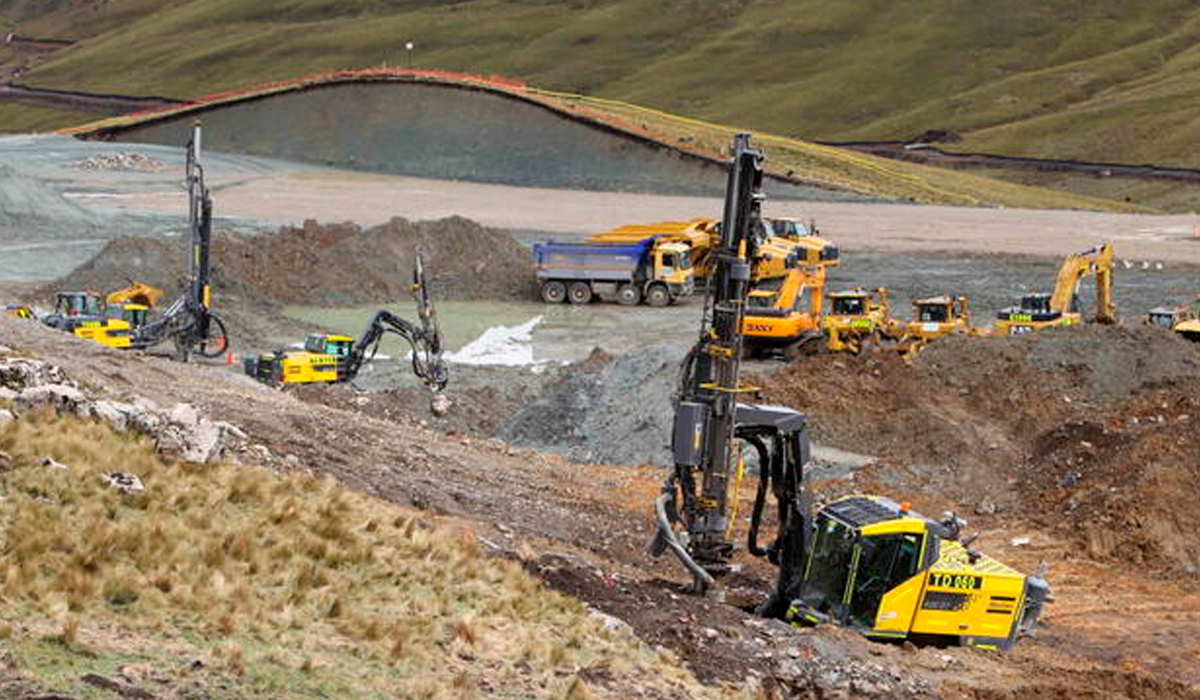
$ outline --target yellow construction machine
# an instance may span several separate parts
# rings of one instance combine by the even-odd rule
[[[5,315],[16,318],[29,319],[37,318],[33,308],[26,305],[18,304],[5,304]]]
[[[894,323],[889,316],[889,300],[886,288],[878,288],[872,292],[861,288],[828,293],[829,311],[821,318],[821,328],[825,336],[828,349],[834,352],[860,353],[868,344],[878,344],[884,339],[898,338]]]
[[[90,291],[73,291],[56,293],[54,312],[42,318],[43,323],[51,327],[71,333],[77,337],[89,340],[109,347],[128,348],[132,346],[136,330],[146,323],[148,307],[132,303],[108,306],[98,293]]]
[[[105,300],[108,305],[118,305],[135,304],[149,309],[155,307],[164,295],[163,291],[143,282],[133,280],[129,280],[129,286],[108,294]]]
[[[793,361],[804,355],[817,352],[824,338],[821,327],[826,271],[824,266],[790,268],[784,276],[760,280],[749,292],[742,323],[744,335],[743,354],[746,358],[754,358],[768,352],[780,351],[786,361]]]
[[[1185,305],[1171,307],[1157,307],[1150,310],[1143,320],[1144,324],[1161,328],[1175,332],[1185,339],[1196,342],[1200,342],[1200,322],[1194,310]]]
[[[793,219],[765,219],[756,225],[754,235],[758,243],[752,267],[752,276],[754,280],[783,276],[788,269],[801,265],[837,265],[840,255],[839,250],[835,244],[816,235],[814,228]],[[697,218],[688,221],[664,222],[628,225],[589,236],[587,241],[598,243],[634,243],[653,238],[663,241],[681,243],[688,247],[698,283],[707,281],[715,268],[711,254],[720,236],[721,222],[707,218]]]
[[[308,337],[302,350],[281,350],[245,359],[244,367],[245,374],[270,384],[333,383],[354,381],[365,364],[373,360],[385,334],[396,335],[405,341],[412,351],[411,362],[413,371],[435,394],[434,413],[444,412],[444,398],[439,395],[447,384],[447,371],[442,357],[443,347],[442,338],[425,275],[421,252],[416,251],[412,291],[417,303],[419,323],[415,324],[386,310],[379,310],[372,317],[365,330],[357,339],[346,335],[323,333],[313,334]]]
[[[913,316],[906,324],[892,323],[892,333],[900,335],[895,347],[905,358],[910,358],[935,339],[954,334],[973,334],[975,330],[971,328],[967,296],[952,297],[948,295],[913,300]]]
[[[812,459],[807,416],[787,407],[748,403],[754,389],[740,383],[740,368],[744,335],[740,318],[750,299],[749,271],[755,244],[751,234],[758,222],[764,157],[743,133],[735,139],[726,198],[724,234],[718,242],[713,283],[708,286],[698,342],[681,367],[672,434],[673,466],[653,507],[658,530],[650,546],[651,555],[673,554],[691,574],[694,592],[720,599],[721,577],[735,570],[738,489],[751,465],[757,466],[757,482],[743,551],[779,567],[774,591],[758,608],[759,614],[802,624],[833,624],[854,629],[869,637],[961,644],[986,649],[1005,649],[1035,629],[1042,608],[1049,599],[1049,586],[1040,574],[1024,575],[974,550],[971,538],[959,538],[965,523],[950,513],[936,522],[884,497],[857,495],[836,500],[813,513],[809,476]],[[763,519],[769,500],[774,500],[770,526]]]
[[[1094,248],[1068,256],[1059,268],[1053,292],[1027,294],[1022,297],[1018,306],[1008,307],[999,312],[993,330],[994,334],[1003,336],[1023,334],[1037,330],[1073,325],[1082,321],[1078,297],[1080,285],[1084,278],[1091,276],[1096,278],[1096,309],[1095,321],[1101,323],[1115,323],[1117,319],[1112,293],[1113,271],[1113,248],[1108,242]]]

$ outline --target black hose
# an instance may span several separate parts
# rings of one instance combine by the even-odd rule
[[[702,583],[705,589],[710,588],[716,584],[713,577],[695,562],[676,538],[666,513],[666,504],[671,494],[662,494],[656,501],[655,506],[659,532],[662,539],[675,555],[694,576],[698,585]]]

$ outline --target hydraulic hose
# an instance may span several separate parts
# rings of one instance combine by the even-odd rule
[[[677,540],[667,516],[666,507],[670,494],[661,494],[655,503],[659,534],[670,549],[683,564],[694,576],[698,584],[702,583],[705,589],[710,588],[716,584],[711,575],[696,563],[686,550]]]

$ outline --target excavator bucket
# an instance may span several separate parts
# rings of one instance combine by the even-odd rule
[[[129,279],[129,286],[111,293],[107,296],[106,300],[109,305],[136,304],[152,308],[156,306],[163,296],[163,291],[143,282]]]

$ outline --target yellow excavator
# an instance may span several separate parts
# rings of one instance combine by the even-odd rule
[[[1195,342],[1200,342],[1200,322],[1194,310],[1185,305],[1171,307],[1158,307],[1151,309],[1143,319],[1143,323],[1175,332],[1185,339]]]
[[[877,344],[884,339],[894,339],[896,335],[894,325],[889,316],[889,297],[885,287],[870,291],[863,288],[828,293],[829,309],[821,320],[821,328],[826,339],[827,348],[831,351],[858,354],[870,343]]]
[[[877,496],[855,495],[835,500],[813,513],[809,476],[812,459],[807,416],[788,407],[748,403],[754,389],[741,384],[740,369],[744,336],[740,319],[749,297],[749,269],[754,252],[753,230],[759,219],[764,154],[750,146],[748,134],[735,137],[726,198],[724,234],[718,243],[713,282],[708,288],[698,341],[682,365],[672,431],[673,466],[653,507],[657,530],[648,550],[655,556],[670,553],[690,572],[695,593],[721,599],[721,578],[735,571],[736,534],[743,519],[738,516],[739,489],[751,460],[759,470],[743,551],[779,567],[773,592],[756,610],[761,615],[800,624],[831,624],[848,627],[874,639],[904,639],[966,645],[984,649],[1006,649],[1034,630],[1050,590],[1040,572],[1027,576],[971,548],[973,537],[960,537],[964,522],[948,512],[941,520],[927,519],[904,504]],[[763,518],[769,501],[774,501],[769,526]]]
[[[1096,314],[1094,320],[1100,323],[1116,323],[1116,308],[1112,293],[1114,252],[1110,243],[1104,243],[1096,247],[1068,256],[1061,265],[1057,275],[1055,287],[1051,293],[1036,293],[1024,295],[1017,306],[1007,307],[999,312],[993,330],[994,335],[1017,335],[1043,329],[1074,325],[1082,321],[1078,297],[1080,285],[1084,278],[1092,276],[1096,277]]]
[[[805,355],[817,352],[824,338],[821,327],[826,271],[824,266],[804,266],[789,269],[785,275],[757,281],[749,293],[742,323],[745,337],[743,348],[744,357],[752,359],[769,352],[781,352],[785,361],[793,361]]]

